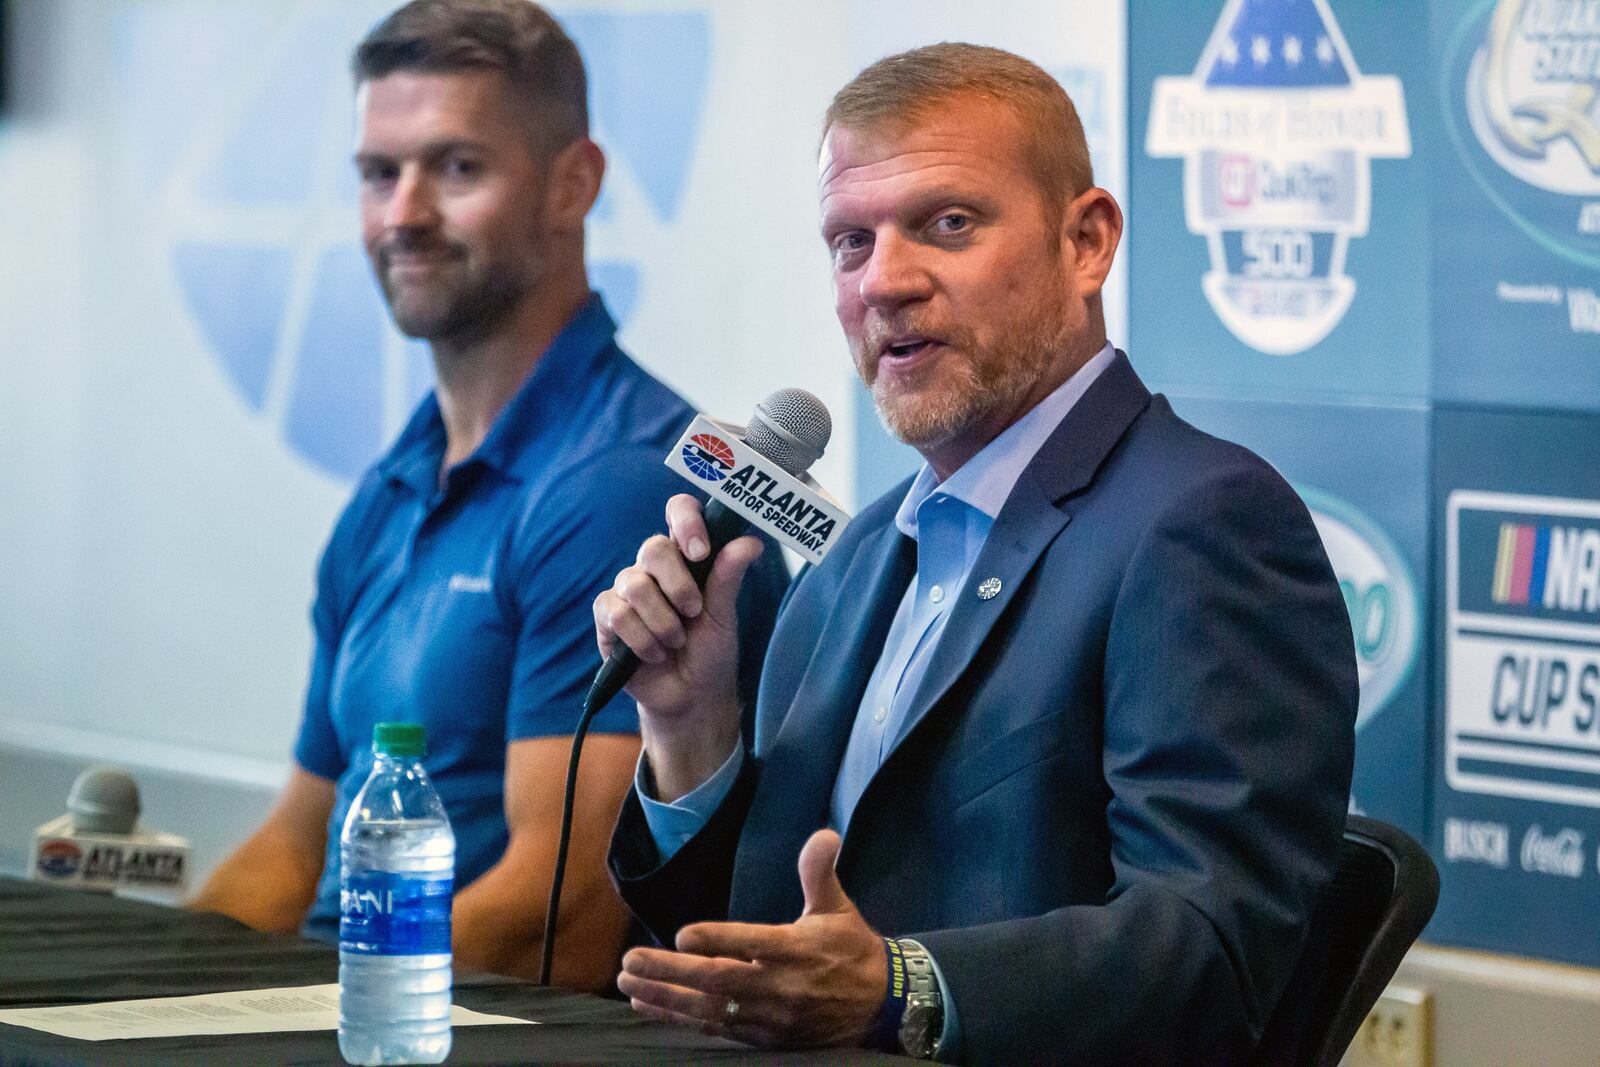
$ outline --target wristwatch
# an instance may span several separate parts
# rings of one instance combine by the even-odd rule
[[[901,1049],[906,1055],[920,1059],[932,1059],[938,1054],[944,1027],[944,1007],[937,977],[928,951],[917,941],[903,938],[898,941],[906,965],[907,995],[898,1035]]]

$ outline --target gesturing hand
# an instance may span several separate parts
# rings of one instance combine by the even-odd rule
[[[883,939],[870,928],[845,893],[834,870],[841,839],[833,830],[815,832],[800,853],[799,870],[805,903],[801,917],[793,924],[700,923],[682,928],[676,940],[677,951],[638,947],[625,956],[618,985],[639,1012],[654,1018],[700,1026],[704,1030],[760,1046],[803,1047],[862,1044],[875,1021],[887,991],[888,969]]]

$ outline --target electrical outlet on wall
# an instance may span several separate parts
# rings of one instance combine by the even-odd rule
[[[1343,1062],[1343,1067],[1433,1067],[1432,996],[1428,991],[1391,984],[1380,997],[1359,1030]]]

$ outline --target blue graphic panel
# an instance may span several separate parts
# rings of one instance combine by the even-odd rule
[[[1397,825],[1425,841],[1429,743],[1426,654],[1427,521],[1429,411],[1423,406],[1321,405],[1176,397],[1171,400],[1179,414],[1205,431],[1245,445],[1273,464],[1299,491],[1313,513],[1350,611],[1362,691],[1352,801],[1353,808]]]
[[[625,160],[635,178],[643,185],[659,218],[673,221],[686,188],[709,79],[711,39],[709,18],[702,12],[620,14],[587,12],[561,15],[563,24],[579,45],[589,74],[592,115],[606,139],[606,146]]]
[[[165,255],[201,338],[250,411],[270,420],[288,447],[308,463],[338,478],[353,478],[374,459],[408,412],[392,409],[402,399],[409,408],[433,383],[426,346],[397,338],[354,239],[357,188],[350,160],[348,53],[380,9],[367,4],[290,15],[225,11],[169,12],[147,5],[121,12],[111,24],[116,134],[150,196],[168,212],[164,230],[176,235]],[[580,13],[567,20],[588,55],[596,134],[630,173],[627,195],[642,196],[641,209],[668,223],[675,218],[687,189],[709,82],[711,25],[703,11],[666,13]],[[593,265],[593,280],[621,325],[635,314],[645,287],[644,270],[626,236],[608,243],[622,255]],[[594,216],[602,227],[618,215],[613,182]],[[348,227],[330,229],[333,218],[348,218]],[[291,368],[274,366],[277,357],[293,358]]]
[[[173,248],[173,264],[184,297],[204,336],[233,383],[253,411],[262,410],[286,300],[293,258],[289,248],[197,243],[181,243]]]
[[[1351,78],[1331,39],[1334,33],[1312,0],[1244,0],[1230,12],[1232,16],[1217,27],[1221,35],[1214,59],[1205,77],[1207,85],[1244,87],[1265,86],[1303,88],[1350,84]]]
[[[1432,21],[1436,70],[1431,91],[1439,120],[1429,129],[1434,187],[1451,193],[1432,198],[1435,258],[1433,317],[1436,389],[1440,399],[1549,408],[1600,410],[1600,103],[1593,57],[1600,54],[1600,25],[1575,18],[1570,25],[1548,24],[1560,11],[1551,5],[1456,0],[1434,0]]]
[[[1152,0],[1129,5],[1130,93],[1130,331],[1128,350],[1146,381],[1161,389],[1266,400],[1409,403],[1429,397],[1427,174],[1413,154],[1410,132],[1428,106],[1424,11],[1420,7],[1365,0]]]
[[[352,247],[330,249],[319,266],[312,305],[298,351],[295,382],[285,425],[286,440],[301,454],[321,468],[347,479],[355,479],[377,453],[383,442],[384,429],[381,417],[386,313],[374,291],[365,259]]]
[[[1600,511],[1600,424],[1593,417],[1440,407],[1433,450],[1437,729],[1431,849],[1441,867],[1443,891],[1428,937],[1433,941],[1590,966],[1600,965],[1594,905],[1600,882]]]

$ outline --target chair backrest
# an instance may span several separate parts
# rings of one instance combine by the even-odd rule
[[[1335,1067],[1407,952],[1431,916],[1438,898],[1439,879],[1436,867],[1421,845],[1399,829],[1377,820],[1351,814],[1346,827],[1334,876],[1319,900],[1304,953],[1266,1030],[1254,1063],[1264,1067]]]

